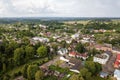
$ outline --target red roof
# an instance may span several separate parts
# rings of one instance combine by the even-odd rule
[[[77,56],[87,57],[87,54],[85,53],[82,54],[78,53]]]
[[[117,55],[117,60],[120,60],[120,54]]]
[[[73,51],[68,54],[74,55],[78,54],[77,53]]]
[[[120,64],[119,59],[120,61],[120,54],[118,54],[116,60],[114,64],[114,67],[118,68]]]

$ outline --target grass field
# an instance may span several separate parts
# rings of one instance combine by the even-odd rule
[[[79,21],[66,21],[63,23],[69,24],[73,24],[77,22],[79,24],[84,24],[84,25],[88,23],[90,21],[88,20],[83,20]]]
[[[73,24],[77,22],[78,24],[82,24],[86,25],[90,20],[82,20],[78,21],[66,21],[63,23],[69,24]],[[111,21],[116,24],[119,23],[120,23],[120,19],[112,19]],[[108,23],[110,22],[106,22],[104,23]]]

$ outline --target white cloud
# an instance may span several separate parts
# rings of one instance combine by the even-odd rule
[[[47,17],[62,16],[69,17],[73,17],[77,16],[82,17],[113,17],[111,16],[116,17],[120,17],[120,10],[119,12],[120,6],[120,0],[114,0],[116,1],[112,0],[0,0],[0,15],[1,17],[12,16],[19,16],[17,17],[26,16],[32,16]]]

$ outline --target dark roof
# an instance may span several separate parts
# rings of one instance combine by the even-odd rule
[[[79,60],[75,58],[71,58],[70,57],[69,62],[75,64],[81,63],[81,60]]]
[[[105,53],[107,54],[111,57],[112,56],[112,52],[110,51],[106,51]]]
[[[69,62],[75,64],[75,65],[70,68],[76,70],[81,70],[79,69],[83,67],[82,61],[78,60],[79,59],[72,58],[72,60],[71,58]]]
[[[112,50],[120,51],[120,49],[119,49],[115,47],[113,47]]]

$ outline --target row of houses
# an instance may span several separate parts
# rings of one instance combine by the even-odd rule
[[[94,48],[98,49],[96,50],[108,51],[112,51],[110,52],[120,54],[120,49],[114,47],[113,48],[111,44],[107,44],[101,45],[94,44]]]
[[[65,56],[68,52],[68,56],[76,58],[80,58],[84,60],[86,60],[88,57],[87,53],[79,53],[75,51],[70,51],[70,52],[65,48],[60,48],[57,53],[63,56],[64,54]]]

